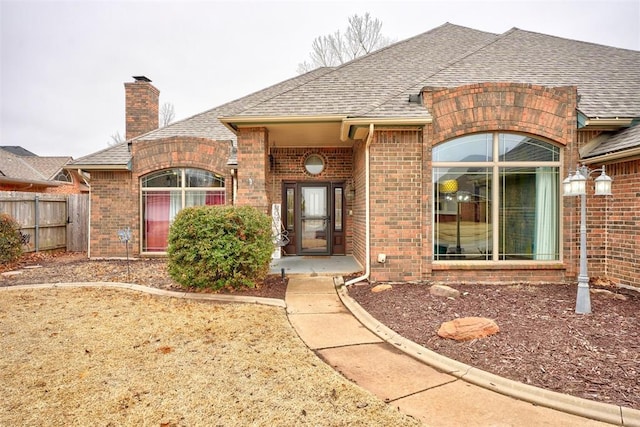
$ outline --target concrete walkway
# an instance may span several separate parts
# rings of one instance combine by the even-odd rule
[[[391,405],[431,426],[602,426],[609,425],[640,426],[640,412],[603,404],[548,391],[507,380],[440,356],[399,337],[369,316],[344,290],[336,287],[332,276],[290,276],[285,299],[289,320],[306,345],[349,380],[370,391]],[[520,399],[538,402],[534,404]],[[550,409],[547,405],[561,410]]]

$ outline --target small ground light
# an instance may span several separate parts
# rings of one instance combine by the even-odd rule
[[[125,228],[117,231],[118,237],[121,242],[125,243],[126,251],[127,273],[127,281],[131,280],[130,279],[130,275],[129,254],[129,243],[132,239],[132,233],[130,227]]]

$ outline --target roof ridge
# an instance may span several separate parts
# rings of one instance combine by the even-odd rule
[[[327,72],[320,75],[316,78],[308,80],[301,84],[262,100],[242,110],[235,113],[236,115],[251,108],[255,107],[276,97],[310,84],[311,82],[332,73],[336,73],[354,63],[376,55],[381,54],[387,50],[403,44],[406,44],[413,40],[438,31],[447,26],[470,29],[470,28],[446,22],[444,24],[419,34],[396,42],[351,60],[333,67],[320,67],[311,71],[327,68]]]
[[[434,28],[434,30],[444,27],[446,25],[454,26],[460,28],[464,28],[489,34],[496,36],[494,39],[488,41],[477,48],[465,52],[459,56],[445,64],[437,68],[436,71],[426,74],[424,74],[398,92],[381,102],[377,103],[371,108],[361,113],[363,115],[368,113],[393,100],[398,96],[414,87],[424,81],[434,76],[453,65],[474,54],[503,38],[508,33],[512,31],[515,27],[505,33],[499,34],[486,31],[472,29],[472,28],[449,23],[448,22],[438,27]],[[428,33],[428,32],[420,34],[422,35]]]

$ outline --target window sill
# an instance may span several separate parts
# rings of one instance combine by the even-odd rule
[[[559,261],[433,261],[432,266],[432,270],[440,271],[455,270],[565,270],[564,264]]]

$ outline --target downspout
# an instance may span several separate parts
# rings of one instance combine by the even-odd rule
[[[345,282],[345,286],[348,286],[358,282],[366,280],[369,278],[371,269],[370,262],[370,163],[369,148],[373,138],[374,130],[374,125],[372,122],[369,126],[369,133],[366,140],[365,147],[365,270],[364,275]]]

